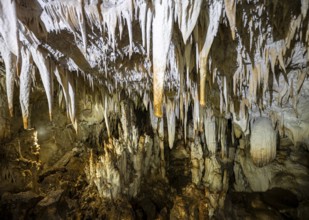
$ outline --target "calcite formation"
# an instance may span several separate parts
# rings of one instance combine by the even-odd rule
[[[126,199],[142,198],[133,205],[137,210],[140,203],[144,212],[159,218],[183,216],[194,217],[183,210],[200,210],[200,219],[216,215],[221,220],[219,209],[223,209],[226,197],[232,189],[239,192],[266,191],[278,186],[277,181],[282,175],[287,180],[295,174],[287,169],[297,169],[293,159],[309,149],[309,82],[308,77],[309,45],[309,0],[278,1],[246,0],[35,0],[0,0],[0,145],[5,146],[25,131],[19,127],[21,122],[26,130],[37,132],[42,152],[43,170],[49,165],[53,153],[64,154],[59,146],[69,151],[77,149],[61,167],[55,166],[41,174],[42,183],[50,181],[49,176],[67,172],[76,172],[74,161],[81,166],[86,175],[79,177],[87,190],[77,195],[86,201],[80,209],[70,203],[74,210],[92,209],[86,202],[94,187],[98,193],[94,200],[126,203]],[[305,160],[295,176],[298,188],[283,184],[282,188],[293,191],[300,199],[303,190],[306,199],[307,167]],[[191,207],[183,196],[203,193],[204,206],[197,207],[196,195]],[[63,191],[59,190],[53,200],[61,201]],[[154,198],[150,203],[146,195],[149,191]],[[81,155],[82,161],[76,162],[76,152]],[[172,205],[172,201],[179,201],[179,205]],[[171,187],[162,190],[164,184]],[[161,210],[156,216],[153,210]],[[114,212],[105,216],[114,216]],[[166,201],[159,204],[158,200]]]
[[[74,78],[81,75],[88,86],[100,96],[96,100],[101,102],[122,91],[131,99],[143,103],[146,108],[152,108],[155,116],[173,115],[183,123],[185,133],[189,107],[194,106],[193,116],[196,130],[199,124],[206,120],[204,112],[209,108],[214,111],[216,116],[231,119],[236,125],[241,119],[245,125],[252,116],[260,112],[266,117],[270,116],[269,112],[275,109],[293,107],[297,112],[297,102],[306,101],[302,88],[307,84],[308,44],[308,4],[306,0],[292,2],[286,1],[277,1],[266,3],[257,0],[237,1],[210,0],[206,1],[199,0],[183,1],[90,1],[48,1],[38,0],[30,3],[20,0],[12,1],[6,0],[1,2],[1,53],[6,69],[6,83],[9,109],[13,115],[13,98],[15,81],[20,83],[20,102],[23,115],[24,127],[28,128],[29,108],[29,100],[33,71],[40,74],[47,97],[50,117],[52,120],[53,94],[56,80],[61,86],[67,106],[68,115],[77,130],[75,93],[76,89]],[[248,132],[245,127],[241,126],[244,133]],[[168,135],[173,136],[172,127]],[[112,97],[110,104],[117,101]],[[173,141],[170,137],[170,147]]]
[[[273,128],[270,120],[266,118],[257,118],[255,122],[253,124],[251,132],[250,145],[250,153],[253,161],[256,165],[261,166],[265,165],[272,161],[276,156],[277,138],[277,134],[274,130]]]

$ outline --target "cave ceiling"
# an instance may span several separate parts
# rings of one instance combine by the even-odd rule
[[[0,47],[2,68],[1,73],[6,76],[6,83],[9,111],[13,114],[14,93],[18,94],[23,117],[24,127],[28,127],[30,97],[34,76],[39,76],[46,93],[51,120],[54,101],[54,89],[60,88],[66,103],[68,115],[77,130],[78,124],[76,117],[76,94],[84,84],[87,88],[87,92],[94,96],[94,101],[102,103],[106,116],[121,99],[131,99],[137,107],[148,109],[154,125],[160,117],[166,117],[170,136],[172,136],[176,120],[180,120],[185,128],[188,116],[193,118],[195,131],[207,125],[207,118],[215,116],[230,119],[245,133],[249,132],[248,123],[257,116],[265,116],[271,118],[278,131],[283,125],[282,112],[289,110],[293,111],[296,117],[307,111],[304,103],[308,103],[309,87],[308,73],[309,25],[308,0],[283,1],[235,0],[186,0],[180,1],[148,0],[0,0]],[[172,147],[174,137],[168,137]]]

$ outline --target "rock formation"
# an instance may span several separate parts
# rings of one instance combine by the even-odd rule
[[[260,218],[308,218],[309,194],[308,158],[309,140],[309,82],[308,78],[309,44],[309,0],[281,1],[239,0],[43,0],[0,0],[0,174],[0,212],[6,219],[27,218],[57,218],[157,219]],[[277,199],[288,194],[290,199]]]

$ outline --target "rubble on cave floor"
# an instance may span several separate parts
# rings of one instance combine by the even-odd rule
[[[253,162],[242,163],[242,160],[250,160],[244,156],[250,152],[236,152],[236,161],[238,165],[220,159],[220,155],[208,158],[209,162],[204,161],[210,176],[201,180],[199,186],[192,182],[192,154],[190,148],[176,141],[176,146],[166,154],[166,163],[169,168],[166,178],[160,176],[161,174],[145,179],[141,183],[139,192],[132,197],[121,194],[116,198],[104,198],[99,194],[97,185],[91,183],[85,172],[85,167],[89,166],[89,159],[93,150],[86,144],[77,148],[67,149],[63,156],[49,159],[55,162],[50,166],[45,168],[40,160],[40,147],[37,143],[35,130],[21,132],[12,138],[12,141],[8,142],[1,146],[2,158],[0,190],[1,194],[0,211],[4,219],[17,219],[21,218],[42,219],[90,219],[94,217],[102,219],[204,219],[212,218],[217,219],[263,219],[267,218],[274,219],[304,219],[308,215],[307,211],[309,194],[306,188],[309,179],[303,178],[309,168],[308,157],[308,152],[304,149],[295,150],[289,141],[279,149],[275,161],[263,168],[265,173],[258,174],[247,166],[255,166]],[[254,181],[261,181],[265,185],[263,181],[270,181],[266,192],[252,192]],[[218,173],[224,166],[230,178],[239,178],[235,180],[229,180],[227,184],[223,173]],[[218,175],[222,177],[217,182],[207,186],[208,178],[215,179]],[[293,182],[285,181],[285,185],[277,183],[292,175]],[[234,166],[234,172],[243,173],[243,177],[233,176],[232,170]],[[289,173],[289,169],[294,166],[298,168],[297,172]],[[264,179],[267,172],[273,173],[271,179]],[[180,181],[181,177],[186,181]],[[236,191],[240,187],[244,189]],[[229,190],[225,191],[227,186]],[[214,160],[218,162],[210,162]],[[236,184],[235,188],[232,184]]]

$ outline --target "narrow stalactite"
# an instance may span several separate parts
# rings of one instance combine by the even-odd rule
[[[40,76],[42,80],[43,84],[46,94],[48,102],[49,112],[49,116],[50,120],[52,120],[52,116],[53,98],[53,78],[51,66],[48,59],[47,60],[46,54],[44,57],[44,53],[38,48],[31,48],[31,52],[33,59],[33,60],[37,67],[39,71]]]
[[[176,127],[176,123],[175,108],[174,103],[173,101],[168,99],[167,101],[166,108],[166,118],[168,129],[168,141],[170,149],[172,149],[174,145],[175,135]]]
[[[161,1],[157,0],[159,1],[155,1],[155,14],[153,20],[152,28],[153,60],[153,90],[154,114],[158,117],[163,117],[163,109],[162,102],[163,104],[164,86],[164,78],[166,69],[167,61],[167,57],[171,39],[172,33],[173,23],[172,12],[171,14],[172,8],[172,1]]]
[[[232,39],[235,40],[236,18],[236,0],[224,0],[225,8],[226,15],[229,21],[229,23],[231,31]]]
[[[7,50],[5,53],[6,54],[4,57],[4,61],[6,69],[6,87],[7,91],[8,105],[10,116],[13,117],[13,102],[14,92],[14,88],[16,73],[16,57],[14,54]]]
[[[208,58],[211,47],[215,36],[216,36],[218,29],[219,25],[219,21],[221,17],[222,11],[222,6],[223,4],[221,0],[214,0],[213,4],[209,4],[209,22],[207,30],[206,38],[201,51],[199,55],[199,62],[200,68],[199,66],[200,82],[200,102],[201,106],[205,106],[206,104],[206,85],[207,71],[208,73],[207,66]]]
[[[33,72],[32,60],[31,56],[30,51],[25,48],[22,48],[21,51],[22,64],[21,68],[20,81],[20,94],[19,96],[22,113],[23,119],[23,124],[25,129],[29,129],[29,120],[30,112],[29,108],[30,102],[31,80],[32,80],[31,76],[32,70]]]

